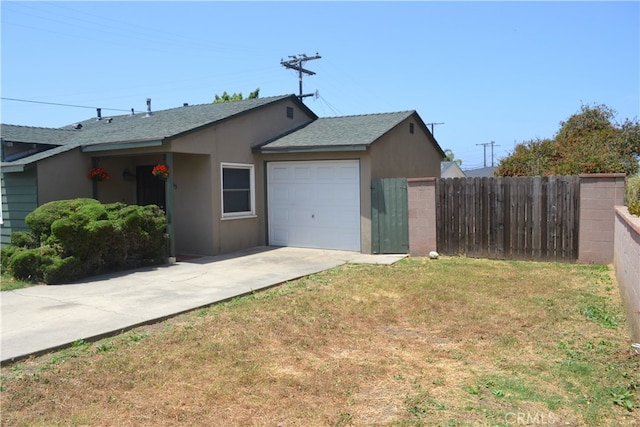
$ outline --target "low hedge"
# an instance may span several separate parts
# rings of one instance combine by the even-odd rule
[[[121,203],[103,204],[93,199],[73,199],[50,202],[39,207],[24,218],[32,233],[18,232],[11,235],[11,245],[2,248],[2,268],[20,280],[41,281],[52,284],[68,282],[92,275],[162,263],[165,259],[167,238],[165,234],[166,223],[165,214],[157,205],[146,206],[128,205]]]

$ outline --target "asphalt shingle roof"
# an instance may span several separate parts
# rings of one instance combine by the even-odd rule
[[[401,112],[364,115],[320,118],[295,131],[255,148],[264,152],[296,148],[303,149],[308,149],[325,147],[358,146],[368,146],[414,113],[416,111],[405,111]]]
[[[106,116],[99,122],[95,118],[81,122],[83,128],[78,134],[83,136],[73,139],[85,145],[150,140],[159,140],[181,134],[201,127],[210,124],[224,120],[247,111],[275,102],[290,98],[291,96],[259,98],[233,102],[205,104],[181,107],[153,112],[148,117],[146,112],[131,115],[111,116],[111,123]]]
[[[128,142],[161,140],[203,127],[269,104],[289,99],[298,100],[294,95],[261,98],[232,102],[203,104],[156,111],[147,116],[147,112],[106,117],[98,121],[95,117],[81,122],[82,129],[73,129],[73,124],[60,128],[43,128],[3,124],[0,130],[0,136],[6,141],[58,145],[58,147],[10,162],[3,162],[2,165],[27,164],[77,147],[101,144],[108,144]],[[308,109],[309,113],[313,118],[317,117]]]
[[[37,143],[55,145],[63,145],[69,137],[73,136],[73,130],[69,129],[48,128],[36,127],[31,127],[14,125],[2,124],[0,130],[0,136],[7,141],[22,143]]]

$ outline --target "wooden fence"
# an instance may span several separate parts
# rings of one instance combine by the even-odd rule
[[[574,261],[578,258],[579,212],[580,188],[578,176],[551,176],[547,177],[510,177],[437,179],[436,185],[437,250],[444,255],[462,255],[474,257],[510,259]]]

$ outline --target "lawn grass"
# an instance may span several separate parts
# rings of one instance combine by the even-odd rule
[[[637,426],[640,412],[640,358],[631,349],[617,288],[608,267],[452,258],[439,259],[409,258],[391,266],[347,265],[203,309],[93,343],[79,342],[69,349],[2,367],[2,426],[98,425],[103,426],[223,426],[501,426],[534,424],[584,426]]]
[[[30,282],[19,280],[15,278],[9,274],[3,272],[0,276],[0,291],[7,291],[19,289],[28,287],[40,284],[41,283]]]

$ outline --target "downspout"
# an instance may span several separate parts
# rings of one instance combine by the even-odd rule
[[[169,152],[165,154],[165,160],[170,172],[167,178],[165,188],[165,195],[167,226],[167,232],[169,240],[169,246],[168,250],[169,262],[175,262],[176,253],[175,252],[175,231],[173,226],[173,222],[174,180],[173,178],[174,174],[174,170],[173,153]]]

